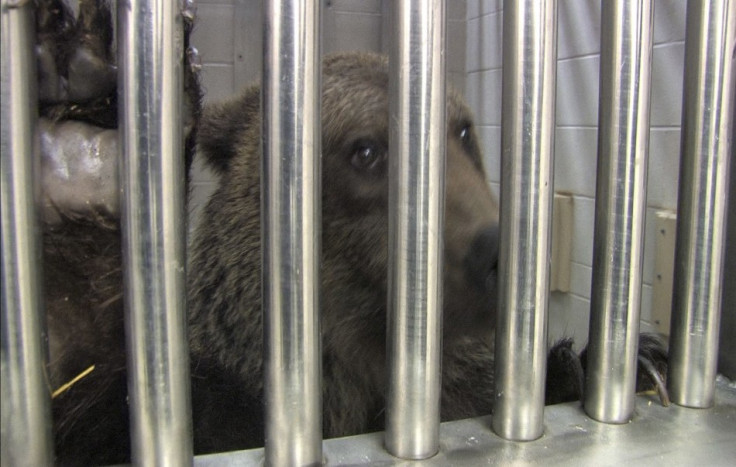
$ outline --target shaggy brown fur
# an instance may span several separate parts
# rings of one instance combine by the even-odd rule
[[[386,58],[371,54],[351,53],[330,56],[324,61],[322,113],[322,223],[321,316],[323,339],[323,407],[324,435],[331,437],[382,429],[385,391],[388,209],[388,79]],[[206,111],[201,126],[198,151],[220,175],[219,186],[206,207],[189,253],[188,290],[195,453],[251,448],[263,444],[260,213],[260,90],[253,86],[235,99]],[[55,438],[59,464],[75,465],[120,463],[129,460],[127,389],[124,344],[119,220],[94,213],[71,213],[58,205],[61,223],[47,226],[44,236],[46,293],[48,308],[51,389],[56,389],[93,363],[95,370],[53,401]],[[493,359],[498,207],[487,185],[470,113],[456,92],[447,92],[447,181],[445,222],[442,418],[446,420],[490,413],[493,396]],[[567,339],[551,349],[547,387],[548,403],[581,397],[584,365]],[[67,27],[76,27],[65,10],[53,10],[62,0],[44,0],[40,11],[59,15],[38,23],[52,29],[41,33],[41,47],[86,48]],[[114,99],[88,101],[87,105],[49,100],[52,115],[63,118],[78,117],[105,127],[113,118]],[[661,343],[648,337],[641,340],[640,360],[660,371],[666,358]],[[188,134],[195,134],[199,94],[196,77],[188,67]],[[46,55],[45,89],[55,90],[67,66]],[[79,20],[84,32],[110,26]],[[83,6],[103,5],[95,0],[82,0]],[[105,18],[91,9],[88,18]],[[107,76],[104,65],[93,67]]]
[[[93,166],[86,167],[74,157],[64,161],[60,146],[71,147],[78,143],[80,153],[97,151],[95,136],[105,128],[117,128],[116,84],[117,74],[114,63],[112,18],[109,0],[79,0],[77,17],[65,0],[38,0],[36,10],[36,47],[39,87],[39,114],[47,120],[39,128],[44,145],[57,145],[51,152],[52,161],[69,170],[60,174],[44,172],[44,207],[52,213],[44,218],[43,248],[44,258],[43,270],[49,352],[48,381],[50,394],[94,364],[94,370],[52,400],[56,461],[62,465],[86,465],[121,463],[129,460],[128,410],[120,230],[117,209],[110,210],[108,203],[117,205],[117,200],[96,200],[97,191],[83,191],[83,187],[96,186],[104,180]],[[202,95],[194,56],[188,46],[193,20],[184,16],[184,110],[185,151],[182,157],[188,170],[193,157],[197,122],[200,116]],[[79,180],[79,199],[89,196],[85,207],[65,205],[65,189]],[[112,153],[91,153],[78,159],[97,162],[108,157],[117,157]],[[53,125],[60,120],[76,120],[74,125]]]
[[[386,59],[376,55],[354,53],[331,56],[324,62],[322,115],[323,155],[321,319],[324,359],[324,429],[326,437],[343,436],[380,428],[385,388],[385,367],[388,180],[388,80]],[[253,87],[233,101],[206,111],[200,130],[199,154],[208,158],[221,176],[220,186],[207,207],[197,232],[191,256],[189,289],[190,325],[195,399],[210,390],[207,379],[215,377],[215,391],[223,391],[219,375],[229,374],[233,390],[218,398],[238,399],[237,391],[244,392],[242,404],[253,417],[242,421],[240,430],[225,425],[214,437],[211,432],[232,407],[223,412],[210,407],[195,414],[195,437],[201,450],[259,445],[262,441],[261,376],[262,340],[260,282],[260,133],[259,88]],[[448,99],[447,199],[446,203],[445,262],[444,398],[441,411],[445,419],[489,413],[492,387],[492,350],[490,344],[494,295],[486,280],[493,272],[496,256],[497,205],[487,185],[469,110],[453,90]],[[492,239],[485,248],[472,250],[480,235]],[[484,265],[476,268],[469,259],[480,256]],[[367,148],[372,159],[363,163]]]

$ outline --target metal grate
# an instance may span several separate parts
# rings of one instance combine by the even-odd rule
[[[430,236],[442,224],[442,169],[427,162],[443,152],[444,141],[425,138],[444,126],[444,37],[444,0],[408,0],[395,3],[393,59],[392,88],[395,118],[404,125],[391,134],[402,156],[393,169],[391,233],[395,236],[393,280],[412,272],[413,284],[391,282],[389,358],[392,363],[386,434],[321,442],[318,311],[318,179],[319,2],[269,0],[265,4],[264,86],[264,224],[276,235],[265,243],[267,283],[285,285],[265,291],[267,334],[267,442],[265,450],[201,457],[196,465],[267,463],[401,463],[382,448],[403,459],[434,457],[426,462],[443,466],[491,459],[495,462],[568,463],[573,455],[586,462],[610,464],[615,460],[707,463],[735,458],[736,395],[732,386],[716,386],[716,363],[734,91],[734,46],[736,39],[736,1],[689,1],[675,291],[669,379],[674,402],[688,407],[718,407],[706,412],[660,408],[633,394],[641,267],[642,196],[645,191],[651,39],[651,0],[609,3],[603,12],[601,78],[600,151],[591,358],[586,411],[594,418],[624,426],[593,423],[574,404],[543,408],[555,102],[556,0],[505,1],[502,214],[499,321],[497,327],[497,396],[495,417],[439,425],[437,414],[441,293],[437,284],[441,239]],[[191,429],[185,335],[183,185],[181,154],[180,90],[181,1],[131,0],[118,11],[124,172],[124,227],[133,460],[142,465],[182,465],[191,461]],[[32,162],[34,125],[32,1],[2,0],[2,26],[2,465],[42,465],[51,463],[49,400],[43,380],[43,346]],[[406,243],[422,246],[420,255],[402,255]],[[501,438],[538,441],[518,443],[497,438],[487,429],[490,424]],[[294,165],[276,164],[284,150]],[[683,436],[695,448],[679,452]],[[420,178],[427,189],[410,191]]]

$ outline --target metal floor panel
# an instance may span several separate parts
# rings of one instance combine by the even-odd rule
[[[621,425],[611,425],[595,422],[586,415],[578,403],[562,404],[545,408],[545,435],[533,442],[511,442],[500,439],[490,429],[490,416],[441,424],[441,451],[433,458],[419,462],[404,461],[390,456],[383,448],[383,432],[324,441],[324,454],[327,465],[367,465],[468,466],[491,465],[523,465],[566,466],[589,465],[601,466],[612,465],[673,466],[736,465],[736,384],[719,377],[715,406],[710,409],[691,409],[673,405],[664,408],[655,396],[638,396],[634,421]],[[263,465],[263,449],[250,450],[203,456],[199,456],[194,460],[197,467]]]

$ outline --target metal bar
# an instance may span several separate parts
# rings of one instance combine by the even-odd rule
[[[517,440],[532,440],[542,435],[542,429],[546,364],[547,308],[549,284],[549,251],[551,231],[551,211],[553,195],[553,159],[555,120],[557,9],[556,0],[505,0],[504,6],[502,133],[502,171],[500,224],[499,299],[496,334],[496,384],[493,429],[502,438]]]
[[[685,73],[683,97],[680,180],[677,227],[668,383],[672,400],[680,405],[703,408],[713,406],[719,328],[727,210],[729,166],[731,155],[731,136],[735,88],[736,2],[717,0],[690,0],[687,11]]]
[[[321,205],[320,157],[321,151],[320,122],[320,2],[296,0],[270,0],[264,7],[263,67],[262,188],[261,192],[264,336],[266,340],[264,351],[266,422],[266,464],[271,465],[295,465],[318,464],[322,462],[321,377],[321,352],[319,314],[319,276]]]
[[[637,396],[635,422],[622,425],[600,424],[579,409],[579,401],[546,407],[544,416],[546,429],[544,438],[537,442],[521,443],[509,442],[482,428],[490,423],[490,417],[486,416],[442,423],[440,429],[441,451],[435,456],[421,462],[409,463],[388,454],[382,446],[383,433],[371,433],[325,441],[324,450],[330,466],[433,467],[470,467],[494,465],[507,466],[594,466],[598,465],[725,466],[734,464],[727,459],[736,459],[736,444],[733,437],[736,432],[736,393],[726,378],[719,378],[716,390],[717,404],[713,410],[693,410],[676,406],[667,407],[654,403],[650,396]],[[196,457],[196,467],[257,466],[263,462],[263,449],[254,449]]]
[[[123,201],[121,206],[127,337],[132,453],[133,463],[137,465],[187,465],[192,463],[192,437],[189,379],[188,348],[186,337],[185,254],[185,237],[186,227],[182,122],[183,64],[183,26],[179,2],[167,0],[131,0],[118,3],[119,115]]]
[[[594,419],[609,423],[624,423],[630,420],[634,410],[637,363],[643,258],[648,153],[653,20],[653,4],[651,0],[604,1],[602,11],[598,159],[590,326],[585,387],[585,411]]]
[[[439,450],[440,370],[441,346],[444,192],[446,128],[445,49],[445,2],[441,0],[409,0],[393,3],[391,20],[393,24],[393,38],[390,50],[390,116],[389,223],[388,347],[389,385],[386,406],[386,448],[395,456],[408,459],[420,459],[432,456]]]
[[[34,84],[36,80],[33,3],[4,0],[1,7],[1,49],[2,64],[0,165],[1,169],[0,211],[2,218],[2,264],[0,293],[2,302],[2,402],[1,412],[2,422],[1,465],[35,466],[52,465],[53,459],[51,429],[50,397],[45,372],[47,356],[44,341],[42,319],[43,305],[41,289],[41,248],[36,207],[38,188],[35,177],[38,162],[34,149],[37,101]]]

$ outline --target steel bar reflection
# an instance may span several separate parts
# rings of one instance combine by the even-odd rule
[[[686,44],[680,175],[671,332],[668,384],[672,400],[679,405],[704,408],[713,405],[714,398],[726,225],[729,165],[732,154],[731,119],[734,113],[736,28],[736,2],[716,0],[690,0],[687,9]]]
[[[603,3],[602,14],[598,159],[590,326],[585,387],[585,411],[594,419],[610,423],[624,423],[630,420],[634,412],[643,258],[648,151],[652,44],[653,30],[653,5],[651,0],[628,0]]]
[[[192,454],[188,351],[186,336],[185,261],[185,237],[186,227],[182,124],[183,58],[183,26],[179,2],[164,0],[132,0],[118,3],[118,43],[120,122],[121,171],[123,192],[122,213],[122,228],[131,423],[132,459],[135,465],[165,465],[178,466],[192,464]]]
[[[266,464],[275,466],[318,464],[322,462],[321,385],[321,355],[319,313],[319,275],[321,208],[320,169],[321,140],[320,135],[320,43],[319,38],[320,2],[305,2],[301,0],[271,0],[264,5],[263,93],[262,98],[264,120],[262,130],[263,155],[261,192],[264,336],[266,340],[264,350],[266,418]]]
[[[389,385],[386,407],[386,448],[395,456],[408,459],[422,459],[434,455],[439,447],[440,369],[441,345],[444,190],[446,128],[445,51],[445,2],[441,0],[411,0],[392,3],[393,37],[390,56],[390,102],[389,241],[388,349]]]
[[[36,80],[34,45],[33,2],[23,4],[3,0],[0,12],[1,55],[2,63],[0,168],[1,172],[0,211],[2,221],[2,284],[0,292],[2,304],[2,375],[1,414],[2,420],[1,465],[38,466],[51,465],[53,461],[51,430],[50,396],[45,375],[46,357],[41,315],[43,308],[41,288],[41,248],[36,205],[38,190],[35,178],[37,162],[34,152],[34,133],[37,117],[36,111],[37,105],[34,84]]]
[[[532,440],[541,436],[542,430],[546,365],[547,305],[549,286],[549,257],[553,187],[553,158],[555,121],[557,6],[555,0],[506,0],[504,5],[501,203],[500,217],[499,300],[496,333],[496,384],[493,429],[502,438],[517,440]]]

